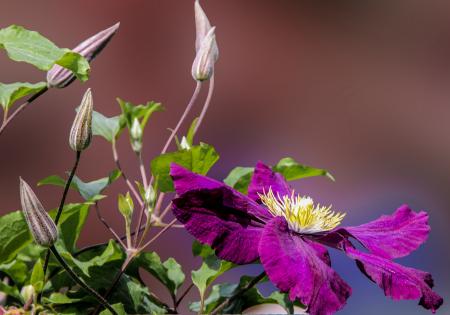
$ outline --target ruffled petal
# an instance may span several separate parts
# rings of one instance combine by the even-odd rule
[[[290,300],[299,299],[301,303],[308,306],[307,312],[312,315],[330,315],[341,309],[345,304],[347,299],[351,294],[351,289],[346,282],[317,255],[317,250],[299,236],[290,231],[284,218],[276,217],[269,222],[264,229],[259,246],[260,259],[270,280],[283,292],[289,292]]]
[[[361,252],[351,247],[346,247],[345,251],[348,256],[356,260],[358,266],[362,272],[384,290],[385,295],[397,300],[411,300],[420,299],[419,304],[425,308],[430,310],[434,313],[443,303],[443,299],[436,292],[432,291],[433,283],[432,277],[429,273],[419,270],[403,266],[393,262],[388,259],[371,254]]]
[[[269,220],[273,217],[266,208],[261,206],[254,202],[246,196],[233,189],[221,182],[199,174],[194,173],[172,162],[170,173],[173,180],[176,193],[180,196],[190,191],[201,190],[206,190],[223,189],[223,191],[229,191],[229,196],[232,196],[234,201],[233,206],[235,207],[242,207],[245,212],[253,215],[262,220]],[[233,209],[242,210],[238,208]]]
[[[255,208],[260,206],[245,196],[237,193],[230,188],[223,187],[212,189],[193,190],[185,193],[173,200],[173,212],[175,216],[195,238],[201,242],[209,245],[214,248],[218,257],[225,260],[231,261],[237,264],[245,264],[253,261],[258,258],[258,246],[262,232],[263,222],[254,216]]]
[[[368,249],[372,253],[376,255],[391,259],[406,256],[418,248],[427,239],[430,229],[428,222],[428,215],[424,212],[414,212],[408,206],[404,205],[399,208],[391,215],[383,215],[380,218],[369,223],[354,227],[347,227],[340,229],[346,231]]]
[[[325,263],[329,266],[331,266],[331,259],[328,251],[326,247],[316,242],[306,239],[303,240],[311,247],[315,250],[317,256]]]
[[[288,184],[282,175],[278,173],[273,172],[271,168],[261,162],[258,162],[255,168],[248,190],[248,196],[255,201],[259,201],[260,199],[258,194],[268,193],[269,189],[271,188],[275,195],[280,194],[281,196],[286,195],[290,195],[292,191]]]

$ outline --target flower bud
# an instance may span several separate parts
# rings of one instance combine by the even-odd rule
[[[214,66],[215,62],[218,58],[218,51],[215,36],[215,27],[212,27],[202,41],[199,50],[198,50],[194,61],[192,67],[192,75],[195,80],[200,81],[208,80],[212,75],[214,71]]]
[[[90,63],[103,49],[108,43],[118,30],[120,23],[117,23],[111,27],[102,31],[87,39],[74,48],[72,51],[78,53],[85,58]],[[54,65],[47,73],[47,82],[49,87],[63,88],[67,86],[72,83],[75,78],[74,74],[69,70],[65,68],[58,65]]]
[[[198,0],[196,0],[194,6],[195,15],[196,33],[196,38],[195,47],[196,51],[198,51],[201,45],[201,43],[211,28],[211,25],[208,18],[207,17]]]
[[[131,144],[133,150],[137,153],[141,151],[142,147],[142,134],[143,134],[141,126],[138,119],[136,117],[133,121],[133,122],[132,126],[130,130]]]
[[[56,225],[44,209],[42,205],[28,184],[20,177],[20,193],[22,209],[27,223],[36,243],[42,246],[49,247],[55,243],[58,237]]]
[[[25,285],[27,286],[23,286],[20,292],[20,294],[25,302],[28,302],[29,300],[33,300],[36,293],[35,289],[34,289],[33,285]]]
[[[91,89],[87,89],[84,95],[81,103],[72,126],[70,133],[69,142],[70,147],[75,151],[81,151],[87,148],[91,142],[92,134],[92,128],[91,126],[92,122],[93,104],[93,100],[92,96]]]

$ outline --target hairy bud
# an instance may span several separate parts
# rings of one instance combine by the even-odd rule
[[[58,237],[57,227],[45,210],[35,194],[26,182],[20,178],[20,193],[22,209],[27,223],[36,243],[42,246],[49,247],[55,243]]]
[[[202,41],[199,50],[198,50],[194,61],[192,67],[192,75],[195,80],[200,81],[208,80],[212,75],[214,71],[214,64],[218,57],[218,53],[215,36],[215,27],[212,27],[208,32],[205,37]]]
[[[87,89],[84,95],[81,103],[72,126],[70,133],[69,142],[70,147],[75,151],[82,151],[88,147],[91,141],[92,135],[92,128],[91,126],[92,122],[93,104],[93,100],[92,96],[91,89]]]
[[[102,31],[87,39],[74,48],[72,51],[78,53],[85,58],[90,62],[99,54],[108,43],[118,30],[120,23],[117,23],[111,27]],[[58,65],[54,65],[47,73],[47,82],[49,87],[63,88],[67,86],[72,83],[75,77],[71,71],[65,68]]]

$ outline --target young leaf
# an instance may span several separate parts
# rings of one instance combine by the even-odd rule
[[[8,27],[0,30],[0,47],[5,49],[10,59],[21,62],[26,62],[33,65],[39,69],[45,71],[50,70],[53,65],[57,64],[70,70],[82,81],[87,81],[90,69],[87,60],[80,55],[69,50],[59,48],[49,40],[40,34],[34,31],[30,31],[20,26],[12,25]]]
[[[38,259],[33,268],[30,280],[30,283],[33,287],[36,293],[38,293],[42,291],[44,283],[44,276],[42,263],[40,259]]]
[[[334,181],[334,177],[327,171],[323,169],[319,169],[299,164],[293,159],[288,157],[280,160],[273,168],[274,171],[280,173],[289,181],[304,178],[316,176],[325,176]]]
[[[211,167],[216,163],[219,158],[218,154],[212,146],[201,142],[199,146],[194,146],[188,150],[181,150],[174,152],[168,153],[158,156],[151,161],[151,170],[157,181],[158,186],[161,192],[170,192],[174,189],[172,180],[170,176],[170,164],[175,163],[187,168],[196,173],[204,175],[208,172]]]
[[[244,194],[247,194],[250,181],[253,174],[254,168],[250,167],[235,167],[224,180],[224,183],[232,187],[240,192]]]
[[[186,135],[186,139],[188,144],[191,146],[193,146],[194,137],[195,135],[195,131],[198,121],[198,119],[200,118],[196,117],[191,124]]]
[[[46,83],[42,82],[34,83],[34,84],[26,82],[17,82],[9,84],[0,83],[0,105],[6,110],[10,108],[15,102],[21,98],[31,94],[34,94],[46,87]]]
[[[119,98],[116,98],[122,110],[121,121],[121,125],[129,127],[130,129],[135,118],[141,121],[141,127],[143,131],[150,117],[154,112],[165,110],[161,103],[157,103],[152,101],[147,102],[145,105],[139,104],[140,105],[135,105],[130,102],[125,101]]]
[[[184,283],[185,277],[180,265],[172,258],[167,259],[163,264],[158,254],[154,252],[145,252],[147,253],[142,253],[138,256],[136,261],[138,265],[151,274],[163,284],[169,291],[171,295],[175,296],[179,287]]]
[[[113,142],[117,137],[120,133],[122,129],[120,122],[120,116],[107,117],[98,112],[94,111],[92,118],[92,129],[93,135],[101,136],[109,142]]]

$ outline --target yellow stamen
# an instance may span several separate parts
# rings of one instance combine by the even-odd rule
[[[278,193],[276,197],[271,188],[270,188],[268,193],[258,194],[262,202],[274,216],[281,216],[285,218],[288,223],[290,229],[299,233],[312,234],[331,230],[338,226],[345,216],[345,213],[336,212],[331,210],[331,206],[328,207],[320,206],[320,204],[314,205],[313,200],[309,197],[303,197],[296,195],[292,192],[291,196],[287,195],[281,196]]]

